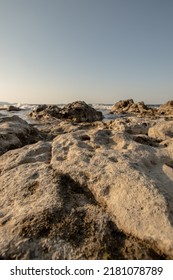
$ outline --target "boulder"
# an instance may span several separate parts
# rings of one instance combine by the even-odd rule
[[[54,118],[58,118],[60,117],[59,113],[60,109],[58,106],[54,105],[38,105],[37,108],[32,111],[32,112],[28,115],[34,119],[39,119],[37,120],[44,119],[48,119],[54,117]]]
[[[162,120],[158,122],[154,125],[155,126],[150,127],[148,131],[148,136],[154,138],[155,138],[162,141],[167,139],[169,138],[173,138],[173,121],[166,121]]]
[[[1,119],[0,120],[0,155],[8,150],[13,149],[24,146],[24,145],[38,141],[39,137],[40,137],[39,134],[38,130],[17,116],[14,116],[10,117],[5,117]]]
[[[30,113],[30,116],[35,119],[50,118],[54,117],[60,119],[65,119],[70,120],[74,122],[80,123],[81,122],[90,122],[99,121],[103,119],[102,113],[96,110],[82,101],[75,101],[77,102],[70,103],[66,105],[62,108],[61,109],[54,105],[48,106],[45,105],[37,108],[37,109]]]
[[[151,258],[151,252],[144,243],[137,239],[128,236],[118,229],[111,219],[108,213],[100,206],[87,186],[73,179],[66,173],[61,173],[59,169],[54,170],[49,163],[51,159],[51,142],[40,142],[11,151],[1,156],[0,167],[1,171],[0,182],[0,201],[1,205],[0,220],[1,229],[0,234],[0,259],[110,259]],[[159,258],[157,253],[152,252],[152,257]],[[83,141],[88,140],[83,136]]]
[[[161,107],[158,108],[158,114],[165,115],[173,115],[173,100],[169,101],[164,104],[159,106]]]
[[[21,111],[22,109],[13,105],[9,105],[7,108],[7,111]]]
[[[152,120],[149,118],[144,118],[146,119],[135,117],[125,117],[121,118],[118,118],[114,120],[107,122],[107,126],[109,129],[113,129],[115,131],[125,131],[129,133],[130,134],[141,134],[148,135],[148,132],[149,128],[156,124],[156,121]]]
[[[3,105],[4,106],[0,107],[0,110],[15,111],[21,111],[22,109],[13,105],[5,105],[7,104]]]
[[[59,169],[60,172],[68,174],[74,181],[78,181],[81,184],[87,184],[87,188],[92,192],[97,202],[107,211],[118,228],[127,234],[144,241],[156,252],[162,252],[162,255],[166,255],[173,259],[173,191],[173,182],[171,178],[167,176],[164,166],[168,161],[173,160],[173,153],[167,150],[160,151],[145,142],[145,144],[134,141],[132,137],[125,132],[114,132],[110,130],[96,130],[90,133],[83,131],[57,136],[53,141],[51,162],[53,169]]]
[[[69,119],[75,122],[90,122],[99,121],[103,119],[102,113],[98,111],[95,110],[95,109],[88,105],[83,101],[77,101],[66,105],[61,109],[60,113],[62,118]]]
[[[118,113],[118,114],[122,113],[127,112],[130,106],[134,105],[134,103],[133,99],[129,99],[125,100],[121,100],[115,103],[112,108],[111,111],[111,113]]]
[[[111,110],[111,114],[136,114],[144,116],[146,115],[151,116],[149,115],[153,116],[156,110],[152,108],[149,107],[142,102],[134,103],[133,99],[129,99],[125,100],[120,100],[119,102],[115,103]]]

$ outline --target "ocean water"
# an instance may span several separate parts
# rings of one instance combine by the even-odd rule
[[[27,116],[30,112],[36,108],[37,108],[38,104],[28,104],[14,103],[0,102],[0,118],[4,118],[3,117],[16,115],[20,117],[28,122],[32,122],[32,120]],[[88,104],[90,105],[97,110],[102,112],[103,115],[105,120],[114,119],[115,119],[118,117],[123,117],[123,114],[122,116],[120,115],[109,114],[109,113],[111,109],[114,104],[106,104],[96,103],[94,104]],[[13,105],[23,110],[20,111],[8,112],[8,111],[4,109],[6,108],[10,105]],[[157,107],[160,105],[155,104],[151,104],[147,106],[153,107]],[[59,107],[62,107],[66,104],[55,104]]]

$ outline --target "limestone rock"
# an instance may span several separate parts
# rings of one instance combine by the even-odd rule
[[[54,118],[58,118],[60,117],[59,113],[60,109],[58,106],[54,105],[38,105],[38,107],[32,111],[32,112],[28,115],[34,119],[48,119],[54,117]]]
[[[148,135],[151,127],[158,124],[148,119],[144,120],[132,117],[121,123],[116,121],[105,123],[98,122],[90,123],[72,123],[56,120],[53,128],[54,138],[27,145],[8,151],[0,156],[0,259],[173,259],[173,140],[170,134],[166,145],[152,146]],[[19,128],[27,134],[30,127],[26,122],[20,124],[20,119],[8,119],[9,125],[5,121],[6,129],[19,136]],[[18,123],[15,127],[14,122]]]
[[[152,245],[163,253],[173,258],[173,195],[173,183],[172,179],[168,178],[163,167],[168,158],[168,154],[161,151],[160,153],[153,147],[141,144],[134,140],[127,133],[119,133],[108,130],[97,130],[87,134],[83,131],[71,133],[71,135],[61,135],[53,140],[52,155],[52,165],[54,169],[58,169],[69,174],[74,181],[77,180],[82,184],[87,182],[87,186],[94,195],[99,204],[105,207],[113,220],[119,229],[148,243],[152,248]],[[169,154],[169,159],[172,158],[173,154]]]
[[[37,109],[30,113],[30,116],[33,118],[38,119],[54,117],[60,119],[65,119],[70,120],[74,122],[80,123],[81,122],[90,122],[99,121],[103,119],[102,113],[96,110],[82,101],[75,101],[77,102],[70,103],[66,105],[62,108],[61,109],[54,105],[50,106],[45,105],[41,106],[40,105]]]
[[[37,129],[28,124],[28,123],[17,116],[13,116],[11,117],[5,117],[1,119],[0,120],[0,154],[1,154],[7,151],[7,150],[17,148],[27,144],[36,142],[39,138],[39,134]]]
[[[62,117],[62,118],[66,118],[72,120],[76,122],[91,122],[98,121],[102,120],[103,117],[101,112],[95,110],[95,109],[88,105],[83,101],[77,101],[66,105],[61,109],[60,113]]]
[[[173,100],[169,101],[159,107],[158,112],[159,114],[164,115],[173,115]]]
[[[153,116],[155,111],[154,109],[150,108],[143,103],[145,102],[142,102],[134,103],[133,99],[128,99],[126,100],[120,100],[119,102],[115,103],[111,110],[111,113],[116,114],[139,114],[143,116],[144,115]]]
[[[107,122],[107,125],[109,129],[113,129],[115,131],[125,131],[129,133],[130,134],[142,134],[147,135],[148,133],[149,128],[156,124],[156,121],[152,120],[149,118],[144,118],[146,119],[135,117],[125,117],[121,118],[118,118],[114,120]]]
[[[73,180],[68,174],[59,172],[59,170],[53,170],[49,163],[51,155],[51,143],[39,142],[33,145],[29,145],[19,149],[8,152],[1,157],[0,198],[1,211],[0,214],[0,223],[1,227],[0,236],[0,259],[114,259],[118,259],[134,257],[139,258],[147,258],[151,257],[150,251],[145,244],[134,238],[130,238],[121,232],[111,220],[108,214],[99,206],[92,193],[87,187],[87,185]],[[160,256],[153,252],[153,257],[157,258]],[[127,253],[126,247],[129,243],[129,249]]]
[[[168,139],[169,138],[173,138],[173,121],[164,121],[160,120],[162,121],[156,122],[158,123],[151,127],[150,127],[148,131],[148,135],[153,138],[155,138],[163,141],[164,140]]]

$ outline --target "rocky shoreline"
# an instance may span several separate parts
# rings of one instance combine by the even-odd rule
[[[173,100],[157,108],[149,108],[142,102],[136,104],[131,99],[117,102],[113,107],[110,113],[115,114],[123,113],[124,117],[104,122],[102,114],[83,102],[75,102],[62,107],[42,105],[32,112],[29,116],[37,122],[31,125],[17,116],[0,118],[0,245],[0,259],[173,259]]]

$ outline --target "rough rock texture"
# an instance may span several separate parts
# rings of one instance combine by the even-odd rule
[[[0,120],[0,154],[1,154],[10,149],[21,147],[24,145],[38,141],[39,137],[39,134],[37,129],[28,124],[28,123],[17,116],[14,116],[10,117],[5,117],[1,119]]]
[[[158,112],[159,114],[166,115],[173,115],[173,100],[169,101],[159,107]]]
[[[148,119],[127,118],[120,124],[120,120],[110,121],[106,123],[101,122],[72,125],[66,122],[59,123],[49,132],[54,134],[54,138],[49,141],[45,140],[16,149],[10,150],[0,156],[0,259],[173,259],[173,139],[170,135],[166,140],[158,139],[156,134],[149,135],[149,131],[158,124]]]
[[[40,105],[30,113],[29,116],[33,118],[34,119],[49,119],[51,117],[59,118],[60,117],[59,113],[60,109],[58,106],[54,105]]]
[[[68,135],[59,136],[53,140],[52,155],[53,155],[51,163],[54,169],[59,168],[61,172],[65,172],[71,176],[73,180],[77,180],[83,185],[85,181],[98,202],[105,207],[118,227],[125,232],[154,244],[160,250],[169,255],[173,256],[173,229],[172,225],[173,217],[173,190],[173,183],[165,172],[163,167],[167,162],[172,160],[172,147],[166,154],[162,150],[158,152],[156,149],[147,145],[142,145],[131,139],[130,135],[123,133],[119,133],[108,130],[99,130],[88,134],[83,131],[78,132]]]
[[[98,121],[102,120],[103,117],[101,112],[97,111],[93,108],[82,101],[78,101],[66,105],[61,109],[60,113],[62,117],[62,118],[69,119],[70,119],[76,122],[91,122]]]
[[[56,106],[52,106],[42,105],[32,112],[30,114],[31,117],[37,119],[54,117],[60,119],[65,119],[70,120],[74,122],[80,123],[81,122],[90,122],[99,121],[103,119],[102,113],[96,110],[82,101],[75,101],[77,102],[70,103],[66,105],[62,108],[60,110],[60,108]]]
[[[173,121],[166,121],[162,120],[158,122],[154,125],[155,126],[150,127],[148,131],[148,135],[153,138],[155,138],[159,140],[164,140],[173,138]]]
[[[155,111],[154,109],[150,108],[143,103],[145,102],[142,102],[134,103],[133,99],[129,99],[125,100],[120,100],[119,102],[115,103],[111,110],[111,113],[116,114],[128,114],[126,113],[133,114],[139,114],[143,116],[147,115],[150,116],[150,115],[153,116]]]

